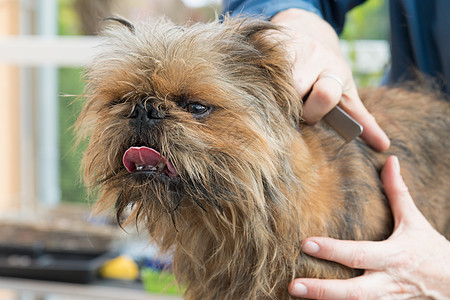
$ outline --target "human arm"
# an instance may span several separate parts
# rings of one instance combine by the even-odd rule
[[[387,240],[379,242],[359,241],[344,241],[327,238],[312,237],[307,239],[303,242],[302,251],[316,257],[337,262],[353,268],[365,269],[365,273],[361,276],[345,280],[327,280],[300,278],[293,281],[288,288],[292,296],[316,299],[407,299],[418,297],[436,299],[450,299],[450,242],[433,228],[416,207],[400,174],[400,169],[397,158],[391,156],[387,161],[381,175],[386,194],[390,202],[395,222],[394,232]]]

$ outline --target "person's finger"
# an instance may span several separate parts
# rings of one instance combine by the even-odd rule
[[[301,69],[298,67],[293,70],[293,76],[294,84],[295,88],[302,100],[306,100],[306,96],[310,93],[315,82],[316,82],[320,72],[318,69],[314,68],[315,66],[306,65],[302,65]]]
[[[379,299],[383,294],[383,296],[394,293],[398,287],[385,275],[378,273],[371,274],[344,280],[334,279],[312,279],[300,278],[296,279],[290,283],[288,290],[291,295],[295,297],[299,297],[311,299]]]
[[[363,299],[363,290],[352,279],[348,280],[302,279],[295,279],[289,286],[288,292],[295,297],[299,297],[311,299]]]
[[[409,225],[417,226],[417,225],[421,226],[428,223],[424,217],[417,208],[400,173],[400,167],[398,159],[396,156],[390,156],[387,160],[381,174],[381,178],[385,191],[387,197],[390,203],[396,226],[401,223],[406,223]]]
[[[361,241],[346,241],[323,237],[312,237],[304,240],[302,244],[302,251],[307,254],[315,257],[336,262],[352,268],[360,269],[381,270],[385,268],[389,262],[385,258],[390,255],[390,249],[386,249],[382,243],[383,242]]]
[[[371,115],[363,104],[359,97],[355,87],[355,89],[350,89],[348,93],[346,93],[341,101],[340,106],[350,115],[363,126],[363,132],[360,137],[370,146],[374,149],[381,152],[387,150],[390,145],[390,141],[385,133],[378,124],[373,116]]]
[[[307,100],[304,105],[303,110],[303,118],[306,122],[310,124],[314,124],[317,122],[326,114],[339,103],[343,92],[343,87],[339,82],[332,78],[328,77],[320,77],[314,85],[313,84],[312,90]]]
[[[342,86],[334,79],[330,77],[324,76],[318,79],[312,87],[312,90],[303,108],[303,119],[310,124],[314,124],[317,122],[341,101],[340,106],[356,120],[362,125],[364,129],[361,138],[371,147],[378,151],[384,151],[388,149],[390,145],[390,140],[378,124],[373,116],[367,110],[360,99],[357,92],[356,88],[353,83],[344,91]],[[309,84],[307,79],[304,85]]]

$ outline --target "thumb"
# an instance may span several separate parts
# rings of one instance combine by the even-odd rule
[[[400,167],[398,158],[395,156],[391,156],[387,160],[381,174],[381,178],[385,191],[387,197],[391,206],[396,228],[402,223],[406,225],[417,225],[424,222],[428,224],[425,218],[417,208],[400,173]]]

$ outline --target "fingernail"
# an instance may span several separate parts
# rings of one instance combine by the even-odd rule
[[[399,176],[400,178],[399,182],[400,184],[400,188],[404,190],[404,191],[408,191],[408,187],[407,187],[405,182],[402,176],[401,177],[400,169],[400,165],[399,160],[397,156],[393,156],[393,167],[395,174]]]
[[[389,149],[391,142],[389,138],[386,133],[383,132],[384,136],[383,137],[385,145],[385,149],[383,150],[385,150]]]
[[[393,156],[393,160],[392,158],[393,164],[393,168],[395,173],[398,174],[400,173],[400,168],[399,161],[397,156]]]
[[[294,296],[303,296],[307,295],[307,287],[304,285],[300,283],[294,283],[291,288],[290,293]]]
[[[302,250],[303,252],[311,254],[315,254],[315,253],[319,252],[320,248],[318,244],[314,242],[310,241],[308,241],[303,245]]]

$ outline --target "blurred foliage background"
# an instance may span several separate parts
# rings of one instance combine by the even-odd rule
[[[102,18],[113,14],[121,15],[130,19],[143,18],[156,15],[165,15],[176,23],[182,23],[187,20],[196,21],[206,21],[214,19],[216,11],[220,13],[220,7],[216,5],[210,5],[194,9],[186,7],[181,0],[63,0],[59,0],[59,35],[94,35],[98,32]],[[60,112],[60,131],[61,167],[60,178],[62,193],[62,202],[88,203],[87,195],[81,180],[80,169],[80,162],[86,143],[75,146],[75,137],[73,128],[76,118],[80,111],[83,103],[82,95],[84,87],[83,68],[59,68]],[[350,41],[365,39],[387,40],[389,31],[388,0],[370,0],[351,11],[347,16],[347,21],[341,38]],[[354,74],[356,80],[363,85],[368,82],[380,81],[383,71],[382,69],[378,74]]]
[[[388,40],[390,30],[388,2],[387,0],[369,0],[354,9],[347,14],[345,26],[340,38],[346,40]]]

